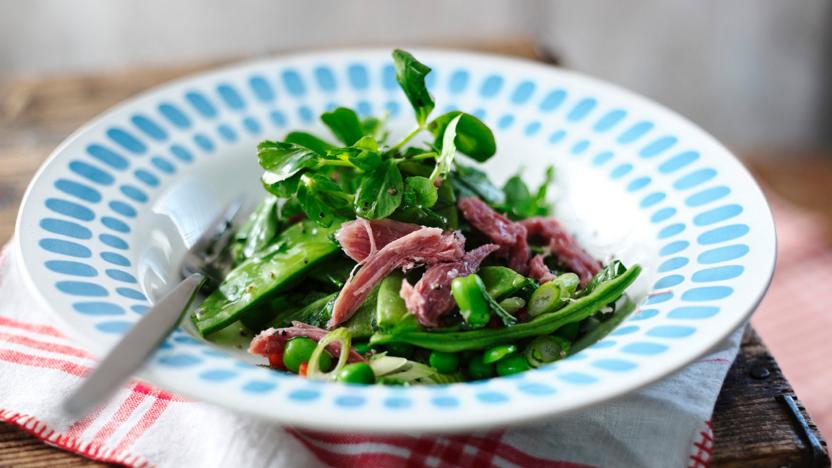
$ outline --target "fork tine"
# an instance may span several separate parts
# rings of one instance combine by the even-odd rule
[[[227,243],[231,235],[231,229],[243,216],[242,209],[245,198],[240,196],[228,203],[206,228],[200,236],[188,250],[183,258],[180,270],[183,277],[196,272],[201,272],[210,277],[210,273],[205,271],[206,257],[208,250],[215,246],[220,242]],[[217,278],[209,278],[215,280]]]

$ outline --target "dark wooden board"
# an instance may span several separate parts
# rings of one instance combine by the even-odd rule
[[[65,76],[47,79],[17,79],[0,82],[0,244],[12,236],[18,205],[28,182],[38,167],[60,141],[90,118],[132,95],[169,80],[217,64],[204,64],[199,66],[114,72],[91,76]],[[797,411],[808,422],[807,431],[803,430],[794,413],[788,409],[781,395],[794,397],[794,393],[765,347],[753,331],[747,334],[736,362],[729,372],[713,416],[714,440],[713,466],[812,466],[813,454],[810,436],[814,435],[823,451],[817,454],[817,466],[828,466],[824,443],[805,410]],[[96,466],[101,465],[49,446],[13,426],[0,423],[0,466],[33,467]],[[794,191],[798,200],[828,209],[829,205],[825,196],[832,171],[829,164],[798,171],[792,162],[778,164],[790,167],[791,179],[778,179],[779,171],[776,158],[773,164],[760,166],[757,172],[776,189],[785,184],[785,191]],[[545,58],[527,41],[512,41],[471,48],[531,58]],[[759,374],[761,366],[768,370],[768,378],[753,378],[752,372]],[[820,178],[813,184],[812,178]]]

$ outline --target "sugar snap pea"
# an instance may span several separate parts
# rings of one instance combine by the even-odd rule
[[[640,265],[634,265],[616,277],[599,283],[591,293],[576,300],[556,311],[540,315],[528,322],[518,324],[509,328],[446,332],[425,332],[405,331],[394,334],[376,333],[371,339],[371,344],[382,344],[394,342],[403,342],[429,349],[447,352],[458,352],[468,350],[479,350],[498,344],[512,342],[519,339],[535,336],[549,335],[564,325],[585,319],[622,295],[626,289],[637,277],[641,271]]]
[[[221,329],[237,320],[241,314],[277,293],[290,287],[314,266],[337,252],[339,246],[330,238],[337,226],[324,228],[307,221],[292,226],[279,235],[272,246],[260,254],[245,261],[229,273],[220,287],[206,298],[193,315],[192,320],[200,333],[206,335]]]

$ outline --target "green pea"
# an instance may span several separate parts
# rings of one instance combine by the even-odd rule
[[[496,373],[501,376],[506,376],[515,374],[529,370],[530,367],[524,356],[518,353],[507,356],[496,363]]]
[[[517,351],[517,346],[513,345],[498,345],[491,348],[485,351],[482,358],[483,362],[488,363],[493,363],[497,362],[501,360],[507,356]]]
[[[467,369],[467,373],[471,379],[476,380],[491,378],[495,372],[495,368],[494,364],[482,362],[482,356],[477,355],[468,362]]]
[[[460,313],[464,320],[470,327],[477,328],[485,327],[490,320],[490,310],[485,296],[486,292],[485,286],[480,278],[475,273],[467,276],[454,278],[451,284],[451,291],[453,297],[460,309]]]
[[[431,351],[428,361],[430,366],[442,374],[449,374],[455,372],[459,365],[459,356],[454,353],[448,353],[436,351]]]
[[[301,364],[309,361],[310,358],[317,345],[315,341],[309,338],[303,337],[296,337],[289,340],[286,344],[283,356],[283,363],[286,368],[294,373],[298,373]],[[318,361],[320,370],[324,372],[328,371],[332,365],[332,357],[326,352],[322,352]]]
[[[343,368],[336,376],[336,380],[343,383],[356,384],[373,384],[375,381],[375,376],[371,367],[366,362],[355,362],[357,363],[346,364]]]
[[[411,357],[415,349],[414,346],[406,343],[391,343],[386,346],[387,353],[392,356],[407,358]]]
[[[561,296],[561,286],[553,280],[542,285],[533,292],[530,298],[527,310],[530,316],[534,317],[553,310],[560,304]]]

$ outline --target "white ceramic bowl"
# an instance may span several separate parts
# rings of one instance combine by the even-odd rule
[[[557,175],[553,192],[558,216],[596,256],[617,255],[627,264],[640,263],[645,270],[629,291],[641,307],[604,340],[562,362],[507,378],[437,387],[354,386],[318,383],[258,367],[239,350],[206,343],[185,329],[175,331],[141,373],[143,379],[174,392],[286,424],[318,429],[378,432],[455,431],[517,424],[596,404],[653,382],[691,362],[744,322],[763,295],[772,274],[775,256],[775,235],[771,216],[760,189],[739,162],[708,134],[676,114],[624,90],[578,74],[531,62],[463,52],[416,50],[415,55],[434,69],[429,81],[439,112],[457,108],[478,115],[495,130],[499,153],[484,166],[498,183],[523,167],[529,183],[539,183],[545,165],[555,164]],[[178,280],[176,266],[186,248],[223,205],[240,192],[262,197],[254,145],[263,138],[282,138],[289,129],[324,131],[316,116],[333,105],[353,106],[362,114],[389,112],[393,134],[401,134],[413,126],[413,114],[396,83],[388,50],[345,50],[288,56],[242,64],[173,82],[127,101],[89,123],[66,140],[43,165],[27,191],[17,222],[19,256],[29,287],[62,324],[60,328],[94,354],[103,355],[154,301]]]

